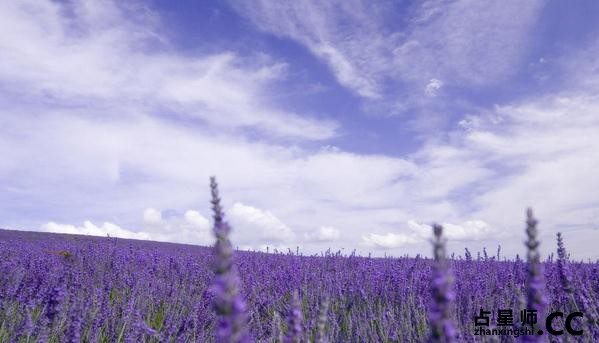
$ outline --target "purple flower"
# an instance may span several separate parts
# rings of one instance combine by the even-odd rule
[[[527,210],[526,232],[527,234],[527,240],[525,244],[527,248],[527,278],[526,282],[527,286],[527,310],[536,310],[538,318],[544,318],[543,314],[547,301],[544,294],[544,286],[542,266],[540,262],[540,255],[538,249],[540,243],[537,238],[538,233],[537,226],[538,221],[533,216],[532,208]],[[523,335],[522,340],[526,342],[534,342],[542,340],[542,336],[534,335]]]
[[[431,335],[428,342],[454,342],[455,332],[451,317],[451,313],[453,302],[455,295],[452,288],[453,284],[452,275],[448,272],[445,260],[445,239],[442,238],[443,226],[434,223],[433,228],[434,237],[433,241],[434,261],[432,276],[432,290],[433,300],[432,307],[429,313],[429,319],[431,327]]]
[[[49,292],[47,301],[46,314],[48,321],[50,325],[53,323],[54,319],[62,309],[62,303],[64,300],[66,293],[63,280],[64,279],[60,278],[56,286]]]
[[[316,326],[317,331],[316,332],[316,338],[315,343],[324,343],[328,342],[325,330],[327,322],[329,302],[327,298],[321,299],[320,306]]]
[[[465,259],[467,262],[471,262],[472,261],[472,257],[471,253],[468,248],[465,248]]]
[[[24,317],[23,321],[15,334],[16,337],[28,337],[31,333],[33,328],[33,324],[31,315],[32,309],[31,309],[26,306],[25,307],[24,312]]]
[[[285,340],[286,343],[299,343],[303,341],[302,337],[303,335],[303,324],[302,326],[303,318],[299,296],[296,289],[292,294],[290,306],[287,320],[288,322],[288,327],[287,334]]]
[[[215,263],[214,270],[216,275],[213,287],[214,296],[213,307],[216,313],[218,322],[216,332],[216,338],[217,342],[226,342],[231,343],[248,341],[246,325],[246,307],[245,302],[239,293],[240,281],[233,260],[233,249],[230,241],[228,237],[231,230],[228,224],[225,222],[218,192],[218,186],[214,177],[211,177],[210,182],[212,201],[211,199],[213,213],[214,225],[213,230],[216,237],[216,242],[214,246]]]
[[[70,310],[69,317],[70,322],[68,325],[67,330],[65,334],[66,341],[71,343],[80,342],[81,334],[80,329],[81,331],[81,310],[79,304],[75,304]]]
[[[557,252],[558,253],[557,266],[562,288],[568,297],[571,297],[573,293],[572,284],[572,280],[571,273],[569,268],[567,252],[564,246],[563,239],[561,232],[557,232],[557,243],[558,247]]]

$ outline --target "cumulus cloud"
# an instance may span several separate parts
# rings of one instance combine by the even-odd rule
[[[161,212],[153,208],[148,208],[144,210],[143,215],[143,219],[144,223],[151,225],[158,225],[163,223],[162,215]]]
[[[198,229],[206,231],[210,229],[211,225],[209,220],[198,212],[193,210],[187,210],[184,215],[185,221],[189,224],[193,226],[198,228]]]
[[[95,225],[90,221],[85,221],[82,226],[78,226],[67,224],[62,224],[51,222],[44,224],[41,228],[42,231],[54,233],[60,233],[73,234],[97,236],[107,236],[128,239],[150,240],[154,238],[150,233],[144,232],[135,232],[124,229],[115,224],[109,222],[105,222],[100,226]]]
[[[164,212],[151,208],[144,210],[144,222],[146,225],[147,231],[151,233],[156,240],[169,241],[174,241],[202,245],[211,245],[214,241],[212,234],[210,221],[200,213],[194,210],[188,210],[182,215],[176,211],[170,210],[165,212],[172,212],[166,219],[160,214]],[[146,220],[149,213],[151,214],[150,221]]]
[[[565,96],[495,108],[490,119],[481,114],[468,130],[459,127],[451,144],[429,143],[407,159],[380,155],[367,155],[327,149],[314,152],[297,149],[288,149],[237,139],[208,136],[156,120],[101,122],[68,115],[32,118],[17,115],[0,117],[0,128],[19,128],[20,137],[7,133],[0,136],[0,147],[5,163],[0,165],[0,177],[11,182],[3,196],[9,197],[13,206],[44,206],[45,210],[61,214],[71,213],[75,207],[86,217],[98,217],[146,208],[149,198],[157,208],[188,208],[199,201],[208,204],[208,192],[202,195],[198,190],[206,189],[209,174],[218,174],[228,209],[236,202],[251,201],[261,211],[284,216],[275,227],[297,228],[297,232],[308,232],[315,223],[325,223],[344,230],[336,246],[351,246],[367,237],[367,242],[379,242],[382,238],[363,233],[367,228],[378,235],[406,233],[392,231],[411,219],[418,218],[417,223],[439,221],[464,226],[462,237],[475,229],[485,231],[473,224],[462,225],[471,218],[480,218],[498,231],[505,231],[514,252],[519,252],[525,207],[534,205],[545,231],[550,235],[565,224],[591,228],[597,217],[595,194],[587,191],[598,181],[592,171],[599,169],[595,133],[599,125],[595,115],[599,101],[591,96]],[[262,235],[260,229],[242,229],[247,222],[233,227],[243,245]],[[424,240],[408,244],[414,237],[392,239],[405,243],[402,248],[413,246],[415,251],[427,245]],[[60,201],[46,206],[25,194],[39,194],[40,199],[60,197]],[[267,235],[279,239],[289,236],[283,228]],[[13,212],[3,207],[2,218],[14,216]],[[73,180],[75,187],[63,184],[65,179]],[[94,199],[84,196],[91,192],[95,194]],[[502,244],[507,254],[510,244]],[[89,137],[105,137],[99,141]]]
[[[407,244],[411,244],[419,242],[417,238],[410,235],[389,233],[383,234],[378,234],[370,233],[370,234],[362,236],[363,243],[368,246],[376,248],[398,248],[403,246]]]
[[[496,232],[486,222],[479,220],[474,220],[472,221],[466,221],[460,225],[452,224],[448,223],[444,225],[444,231],[448,239],[461,240],[473,240],[488,239],[492,237]]]
[[[292,240],[295,236],[294,232],[278,218],[269,211],[265,211],[251,206],[240,203],[235,203],[227,213],[232,225],[234,225],[236,231],[243,232],[246,237],[252,237],[256,235],[262,240],[281,242]]]
[[[531,205],[536,209],[546,229],[553,231],[560,225],[567,222],[571,225],[590,228],[593,224],[593,213],[597,213],[595,195],[587,190],[599,187],[598,182],[592,171],[599,167],[599,154],[592,147],[599,143],[596,133],[599,128],[599,120],[596,114],[599,107],[599,97],[582,95],[574,96],[556,95],[516,105],[498,108],[496,112],[504,118],[500,124],[494,124],[481,115],[481,126],[467,133],[464,142],[473,159],[478,157],[483,163],[506,164],[501,179],[501,187],[493,187],[475,199],[475,204],[480,209],[478,214],[503,226],[513,225],[513,219],[499,213],[523,213],[525,207]]]
[[[163,219],[159,210],[152,208],[147,208],[143,213],[143,218],[148,230],[146,231],[134,231],[123,228],[116,224],[108,222],[104,222],[101,226],[97,226],[90,221],[85,221],[82,226],[49,222],[41,226],[41,230],[46,232],[75,234],[97,236],[107,236],[128,239],[135,239],[183,243],[199,245],[211,245],[213,240],[209,221],[197,211],[191,210],[186,211],[183,216],[172,216],[167,219]]]
[[[407,245],[422,243],[428,241],[432,238],[432,226],[427,224],[423,224],[413,220],[409,220],[406,224],[408,231],[403,233],[394,233],[378,234],[372,233],[362,236],[362,244],[371,247],[382,249],[391,249],[403,247]],[[460,224],[442,223],[444,230],[444,237],[452,241],[474,241],[496,237],[499,233],[482,220],[469,220]]]
[[[496,235],[498,232],[492,228],[489,224],[481,220],[469,220],[459,224],[442,223],[444,236],[450,240],[463,241],[486,239],[488,239]],[[407,222],[408,227],[412,232],[412,236],[424,239],[432,238],[432,226],[430,225],[419,223],[413,220]]]
[[[328,226],[321,226],[318,230],[304,234],[305,239],[309,241],[317,241],[324,242],[335,241],[339,239],[341,235],[339,230],[334,227]]]

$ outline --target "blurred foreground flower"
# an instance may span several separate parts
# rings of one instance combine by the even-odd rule
[[[447,268],[445,261],[445,240],[442,236],[443,226],[434,223],[433,227],[434,239],[433,237],[434,263],[432,277],[432,288],[433,302],[429,317],[431,325],[431,333],[430,342],[454,342],[455,330],[451,318],[451,310],[455,296],[453,289],[453,280],[451,275]]]
[[[216,241],[214,247],[215,262],[214,269],[216,275],[213,287],[214,297],[215,295],[213,306],[218,318],[218,326],[216,330],[216,341],[230,343],[247,342],[248,338],[246,326],[247,322],[245,313],[246,311],[246,305],[243,298],[239,293],[239,278],[233,260],[233,249],[229,238],[230,226],[225,222],[218,192],[218,186],[215,177],[211,177],[210,181],[214,226],[213,230],[216,237]]]

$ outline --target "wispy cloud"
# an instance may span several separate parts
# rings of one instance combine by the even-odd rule
[[[318,140],[334,137],[337,124],[332,121],[310,119],[274,106],[267,91],[272,85],[285,76],[285,64],[254,58],[243,59],[231,52],[195,57],[186,57],[174,52],[160,32],[159,17],[149,10],[142,11],[137,7],[131,10],[112,2],[83,2],[63,3],[40,1],[7,3],[0,11],[0,46],[3,52],[0,56],[0,83],[7,92],[7,98],[20,97],[29,102],[35,99],[39,102],[70,107],[102,104],[105,116],[135,116],[141,112],[164,116],[173,113],[226,129],[250,128],[277,137],[295,137],[301,139]]]
[[[524,3],[511,1],[492,4],[467,1],[439,2],[435,1],[417,2],[411,5],[395,6],[386,2],[350,1],[322,2],[306,0],[302,1],[278,2],[260,1],[232,2],[232,6],[242,15],[250,19],[259,29],[277,36],[291,39],[303,45],[317,57],[327,63],[341,85],[370,101],[370,106],[376,109],[382,109],[377,103],[387,104],[383,109],[389,114],[424,106],[428,100],[422,98],[440,90],[441,81],[449,87],[466,88],[494,85],[511,77],[524,66],[531,39],[531,32],[543,6],[540,2],[532,1]],[[401,22],[395,15],[402,13]],[[401,101],[397,99],[401,92]]]
[[[441,2],[427,1],[415,8],[414,15],[408,25],[408,33],[398,46],[394,47],[395,61],[394,68],[398,68],[399,75],[407,79],[421,81],[436,78],[462,86],[474,86],[478,87],[498,83],[514,75],[523,65],[532,39],[531,32],[542,10],[542,3],[538,1],[531,1],[524,3],[516,1],[507,1],[500,3],[479,3],[468,1]]]
[[[387,38],[381,35],[378,20],[382,16],[372,12],[375,8],[366,2],[354,1],[327,2],[309,1],[271,2],[267,1],[232,2],[232,4],[241,14],[251,19],[260,29],[278,36],[293,39],[304,45],[316,56],[326,61],[340,83],[364,97],[376,99],[381,97],[380,81],[386,69],[384,65],[391,57]]]
[[[380,34],[377,21],[381,16],[373,17],[372,7],[365,2],[355,1],[328,2],[306,1],[273,2],[263,1],[249,1],[247,2],[232,2],[233,7],[253,21],[260,29],[281,37],[291,38],[306,46],[313,54],[327,62],[341,84],[355,91],[363,97],[376,99],[380,97],[380,80],[384,69],[383,64],[389,57],[389,50],[385,46],[387,42]]]

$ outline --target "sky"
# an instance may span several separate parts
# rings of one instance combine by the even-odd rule
[[[431,223],[443,223],[450,253],[463,254],[465,247],[495,255],[499,244],[502,256],[524,255],[525,208],[532,207],[539,222],[542,254],[555,252],[555,234],[561,230],[572,258],[599,258],[599,83],[599,2],[593,1],[308,1],[94,1],[0,0],[0,228],[86,234],[208,245],[212,244],[209,177],[217,176],[227,220],[233,227],[232,243],[243,250],[298,249],[309,254],[328,250],[379,255],[431,255]]]

